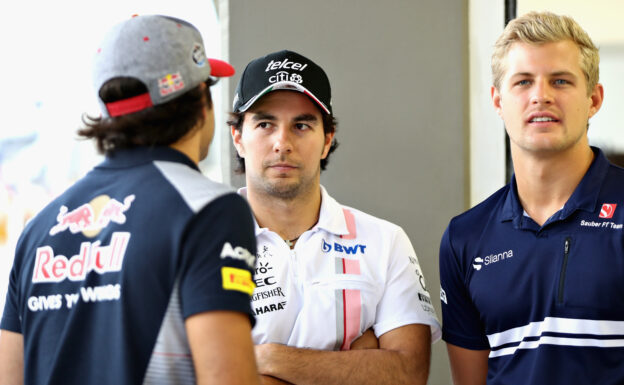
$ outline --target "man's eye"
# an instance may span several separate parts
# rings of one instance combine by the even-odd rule
[[[262,129],[269,128],[271,127],[271,123],[267,122],[261,122],[256,126],[259,128],[264,128]]]
[[[524,79],[519,81],[515,84],[522,86],[529,85],[530,83],[530,81],[528,79]]]
[[[306,124],[302,123],[298,123],[294,126],[299,130],[305,130],[310,128],[310,126]]]
[[[557,79],[553,82],[557,85],[565,85],[570,83],[567,80],[563,79]]]

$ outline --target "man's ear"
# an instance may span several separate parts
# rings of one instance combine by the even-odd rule
[[[329,152],[333,139],[335,135],[335,132],[325,133],[325,141],[321,159],[325,159],[327,156]]]
[[[589,118],[596,114],[601,107],[604,99],[604,90],[602,84],[598,83],[594,88],[590,96],[591,103],[589,113]]]
[[[244,147],[241,142],[242,134],[242,127],[241,130],[236,129],[236,127],[232,125],[230,127],[233,144],[237,151],[238,155],[242,158],[244,158]]]
[[[500,93],[496,87],[492,85],[491,90],[491,97],[492,103],[495,109],[499,116],[501,116],[502,104],[502,98]]]

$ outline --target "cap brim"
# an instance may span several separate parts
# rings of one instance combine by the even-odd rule
[[[221,60],[209,58],[208,60],[210,64],[211,71],[210,75],[216,77],[229,77],[235,75],[235,70],[233,66],[226,62]]]
[[[282,90],[288,90],[297,91],[303,93],[307,96],[313,101],[327,114],[331,114],[330,110],[313,94],[306,88],[296,83],[288,81],[282,81],[270,85],[256,95],[252,98],[246,103],[242,106],[238,108],[238,112],[244,112],[252,106],[259,98],[268,93],[273,91]]]

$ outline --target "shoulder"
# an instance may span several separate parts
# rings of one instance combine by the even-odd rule
[[[400,226],[389,221],[375,216],[349,206],[341,205],[342,209],[352,214],[358,229],[375,231],[384,233],[395,233],[404,231]]]
[[[604,186],[607,192],[614,192],[621,193],[624,189],[624,168],[613,164],[610,164],[607,170]]]
[[[169,183],[177,192],[189,207],[195,212],[200,210],[215,199],[224,195],[237,195],[231,187],[225,185],[211,180],[196,170],[181,163],[165,161],[155,161],[154,165],[162,174]]]
[[[463,244],[471,240],[479,239],[484,227],[491,222],[497,220],[500,216],[510,188],[509,183],[491,195],[486,199],[468,210],[452,218],[444,234],[443,241],[446,239],[452,244],[461,243]]]

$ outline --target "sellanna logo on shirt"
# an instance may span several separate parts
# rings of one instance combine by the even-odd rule
[[[486,256],[485,258],[477,257],[474,259],[473,268],[478,271],[484,266],[482,265],[488,265],[502,261],[513,257],[513,250],[508,250],[508,251],[496,254],[491,254]]]

